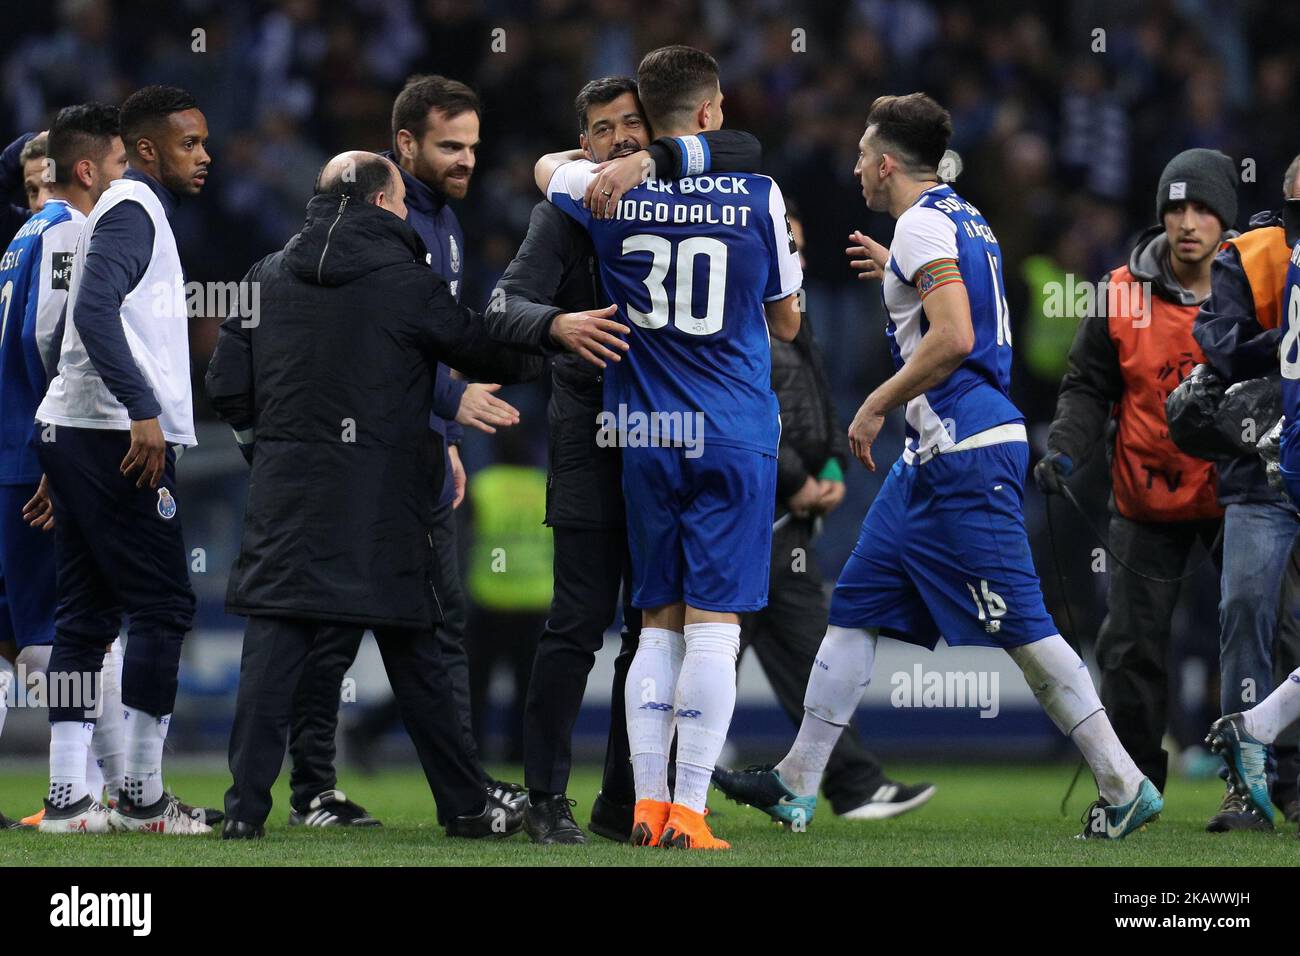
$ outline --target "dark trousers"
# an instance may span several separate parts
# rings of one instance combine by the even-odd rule
[[[513,692],[504,727],[505,749],[499,757],[512,764],[523,760],[522,721],[539,632],[545,623],[544,615],[537,613],[497,611],[475,606],[471,611],[466,643],[470,680],[471,717],[480,752],[484,752],[488,734],[489,689],[498,667],[504,667],[510,674]]]
[[[1097,645],[1101,701],[1121,743],[1144,774],[1163,792],[1168,774],[1168,755],[1161,747],[1169,716],[1169,679],[1168,666],[1171,623],[1182,583],[1159,583],[1142,578],[1111,560],[1108,564],[1107,615],[1100,628]],[[1155,523],[1137,522],[1112,514],[1108,536],[1112,552],[1129,565],[1155,577],[1172,578],[1185,574],[1194,545],[1199,540],[1208,548],[1219,530],[1217,521]]]
[[[603,646],[605,631],[614,620],[620,592],[630,568],[624,528],[592,529],[557,527],[553,529],[554,549],[554,594],[549,616],[537,645],[524,715],[524,757],[526,786],[538,792],[561,793],[567,789],[572,763],[572,734],[596,652]],[[623,703],[625,676],[635,653],[640,626],[640,612],[629,605],[625,588],[624,627],[621,651],[616,660],[611,699],[611,717],[602,791],[614,803],[630,804],[635,801]]]
[[[813,537],[809,522],[790,519],[774,532],[768,603],[763,610],[742,616],[741,654],[752,647],[783,710],[797,726],[802,722],[804,696],[816,655],[827,629],[829,606],[812,545]],[[880,761],[864,747],[855,719],[841,735],[828,761],[822,788],[835,813],[842,813],[862,805],[886,779]]]
[[[346,625],[321,625],[319,638],[312,644],[297,690],[290,749],[293,764],[291,774],[294,805],[303,810],[315,795],[335,787],[335,743],[341,682],[355,658],[364,628]],[[451,507],[438,510],[431,532],[437,564],[434,570],[434,586],[444,619],[436,631],[440,655],[449,680],[455,708],[455,724],[466,751],[481,778],[486,777],[481,768],[471,721],[469,667],[464,644],[466,614],[465,599],[459,572],[455,524]],[[396,716],[390,705],[378,705],[387,722]]]
[[[1276,684],[1281,684],[1300,664],[1300,539],[1298,539],[1287,559],[1281,592],[1274,662]],[[1277,777],[1273,794],[1274,801],[1283,808],[1300,798],[1300,721],[1284,730],[1275,742],[1273,748],[1277,764]],[[1261,692],[1260,699],[1267,695]]]
[[[191,625],[196,602],[188,580],[188,561],[181,528],[183,506],[176,488],[174,451],[167,450],[165,474],[156,489],[134,486],[138,476],[122,477],[119,466],[130,446],[129,431],[40,426],[36,451],[48,479],[55,517],[55,553],[59,598],[49,670],[52,687],[58,687],[58,674],[99,674],[106,648],[117,636],[124,613],[129,622],[122,677],[123,704],[157,717],[173,712],[182,642]],[[66,702],[74,706],[50,706],[50,722],[90,719],[82,702]]]
[[[293,697],[289,751],[291,759],[291,804],[300,811],[305,811],[314,797],[336,787],[335,746],[342,681],[355,659],[365,630],[354,625],[320,624],[308,654]]]
[[[271,789],[279,774],[303,668],[321,630],[320,622],[282,617],[254,617],[249,619],[244,639],[235,719],[229,747],[229,763],[233,781],[225,796],[225,811],[228,818],[260,825],[272,810]],[[434,631],[379,627],[374,632],[385,668],[442,819],[481,812],[486,803],[480,774],[464,745],[449,678]]]

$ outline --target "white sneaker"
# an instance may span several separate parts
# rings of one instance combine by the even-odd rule
[[[121,832],[146,833],[173,835],[204,835],[212,832],[212,828],[201,820],[181,810],[179,799],[173,794],[165,793],[162,797],[153,804],[141,807],[132,804],[124,798],[120,798],[109,814],[108,822],[112,829]]]
[[[910,785],[887,782],[879,787],[868,800],[859,806],[837,815],[842,819],[861,821],[887,819],[906,813],[923,805],[933,797],[937,788],[927,783]]]
[[[45,812],[38,826],[39,832],[64,834],[71,833],[89,833],[100,834],[110,832],[111,827],[109,810],[90,795],[86,796],[65,808],[57,808],[47,800],[45,804]]]

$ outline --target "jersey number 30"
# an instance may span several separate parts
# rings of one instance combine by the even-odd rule
[[[723,242],[710,237],[694,236],[678,242],[675,256],[672,242],[665,237],[647,234],[637,234],[624,239],[622,246],[623,255],[635,252],[650,252],[652,259],[649,274],[642,280],[649,294],[651,308],[647,314],[627,304],[627,313],[630,321],[645,329],[657,329],[666,326],[671,318],[675,327],[690,335],[708,335],[718,332],[723,326],[728,248]],[[693,314],[695,262],[700,255],[708,258],[708,284],[704,315],[700,316]],[[674,282],[675,298],[671,303],[664,283],[675,258],[676,263]]]

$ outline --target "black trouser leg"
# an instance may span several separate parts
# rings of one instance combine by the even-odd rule
[[[365,629],[355,625],[321,624],[295,691],[290,741],[292,805],[302,812],[314,797],[337,786],[335,760],[341,684],[355,658]]]
[[[1281,590],[1277,639],[1274,656],[1274,673],[1276,684],[1281,684],[1300,664],[1300,538],[1288,556]],[[1273,799],[1282,809],[1300,797],[1300,721],[1283,730],[1275,742],[1273,748],[1277,764],[1277,777],[1274,787]]]
[[[466,748],[450,678],[441,655],[442,644],[431,631],[390,628],[374,630],[379,649],[405,724],[415,747],[436,803],[440,823],[458,816],[481,813],[487,803],[481,770]]]
[[[234,723],[229,744],[229,764],[233,780],[225,796],[226,818],[257,825],[265,821],[272,807],[271,790],[283,762],[288,732],[293,713],[294,692],[317,632],[318,622],[272,617],[250,617],[244,637]]]
[[[641,612],[625,602],[624,611],[624,627],[621,634],[620,650],[615,660],[611,692],[611,718],[602,781],[602,792],[613,803],[627,805],[635,803],[635,788],[630,756],[630,747],[627,731],[624,694],[627,675],[638,647],[641,627]]]
[[[572,734],[583,698],[587,678],[615,612],[626,555],[626,537],[622,529],[582,529],[554,527],[554,592],[550,613],[536,649],[524,712],[524,746],[525,786],[540,793],[563,793],[567,788],[572,764]],[[621,720],[621,700],[614,710]]]
[[[130,446],[130,432],[58,426],[51,440],[38,443],[38,456],[48,478],[55,506],[55,534],[64,521],[69,523],[61,544],[56,538],[60,599],[56,620],[57,630],[97,640],[106,633],[109,643],[117,633],[116,619],[108,630],[108,622],[124,610],[129,623],[122,678],[122,704],[160,718],[174,711],[181,644],[191,624],[196,602],[188,578],[189,557],[184,544],[181,523],[184,506],[176,486],[174,451],[166,450],[164,475],[157,488],[136,488],[135,477],[122,476],[119,465]],[[50,668],[70,665],[58,650],[58,632]]]
[[[1108,611],[1099,633],[1097,647],[1101,700],[1116,734],[1138,767],[1163,792],[1167,778],[1168,756],[1161,746],[1168,719],[1168,656],[1171,621],[1181,585],[1158,583],[1135,575],[1112,560],[1108,564]],[[1109,527],[1109,542],[1115,556],[1152,577],[1173,578],[1183,574],[1198,526],[1186,523],[1168,524],[1138,523],[1113,514]]]
[[[778,702],[797,728],[802,721],[804,697],[816,654],[826,633],[829,610],[812,546],[812,538],[805,523],[792,521],[774,534],[768,605],[762,611],[746,616],[743,644],[753,646]],[[847,812],[866,802],[886,777],[878,759],[864,747],[854,720],[840,736],[828,762],[822,788],[835,813]]]
[[[431,529],[435,557],[434,584],[444,621],[435,629],[442,659],[450,681],[457,721],[466,749],[484,781],[487,775],[482,771],[471,715],[470,674],[465,645],[467,606],[460,574],[456,527],[453,509],[448,505],[435,513]]]

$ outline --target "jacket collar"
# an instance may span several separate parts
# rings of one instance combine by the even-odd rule
[[[164,209],[167,219],[171,220],[177,204],[177,197],[154,178],[132,166],[128,166],[123,178],[145,183],[154,192]]]
[[[391,149],[380,154],[393,161],[398,168],[406,188],[406,205],[418,212],[431,216],[437,215],[446,205],[447,197],[417,178],[401,166],[396,156]]]

